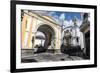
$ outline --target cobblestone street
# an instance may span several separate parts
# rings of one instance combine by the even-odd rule
[[[22,57],[22,61],[23,63],[36,62],[51,62],[54,61],[52,62],[57,61],[66,61],[79,60],[83,60],[83,58],[75,56],[70,56],[66,54],[58,53],[60,54],[56,53],[58,54],[50,53],[38,53],[40,54],[35,54],[31,55],[33,54],[27,55],[23,55]]]

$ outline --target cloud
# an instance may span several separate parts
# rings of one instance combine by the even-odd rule
[[[60,20],[65,20],[65,14],[63,12],[59,17]]]
[[[50,14],[51,16],[58,24],[62,25],[63,22],[64,24],[67,23],[63,21],[65,21],[65,14],[64,13],[60,14],[60,16],[55,13],[57,12],[50,12],[49,16]]]
[[[74,26],[74,24],[72,20],[67,21],[69,20],[64,20],[63,24],[64,26],[65,27]],[[79,28],[82,23],[82,20],[77,20],[77,25]]]
[[[66,27],[73,26],[73,21],[71,20],[67,21],[69,20],[64,20],[63,24],[65,28]]]
[[[48,12],[48,15],[51,16],[55,15],[57,13],[53,12]]]
[[[77,26],[79,26],[79,28],[82,24],[82,20],[77,20]]]

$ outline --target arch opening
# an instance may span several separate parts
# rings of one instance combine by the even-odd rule
[[[38,30],[35,36],[35,41],[36,45],[44,46],[45,38],[45,34],[39,31]],[[34,37],[34,36],[33,35],[33,37]]]
[[[48,49],[50,45],[52,48],[53,50],[55,45],[53,44],[55,44],[54,42],[55,36],[55,32],[53,28],[50,26],[45,24],[40,26],[39,27],[37,30],[37,32],[40,32],[44,34],[45,38],[43,45],[44,48],[47,49]]]

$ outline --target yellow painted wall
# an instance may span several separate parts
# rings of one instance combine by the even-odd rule
[[[25,38],[26,28],[27,23],[28,15],[24,14],[21,25],[21,40],[22,48],[24,48],[24,42]]]
[[[32,17],[30,28],[29,31],[28,38],[26,46],[26,48],[30,48],[30,46],[32,35],[32,28],[34,21]]]

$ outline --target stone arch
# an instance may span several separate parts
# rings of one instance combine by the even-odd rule
[[[46,40],[44,44],[44,47],[47,49],[50,44],[51,46],[51,41],[55,39],[55,32],[54,27],[53,29],[50,25],[44,24],[40,25],[37,29],[37,31],[39,31],[45,34],[46,38]],[[55,42],[54,43],[55,45]]]

